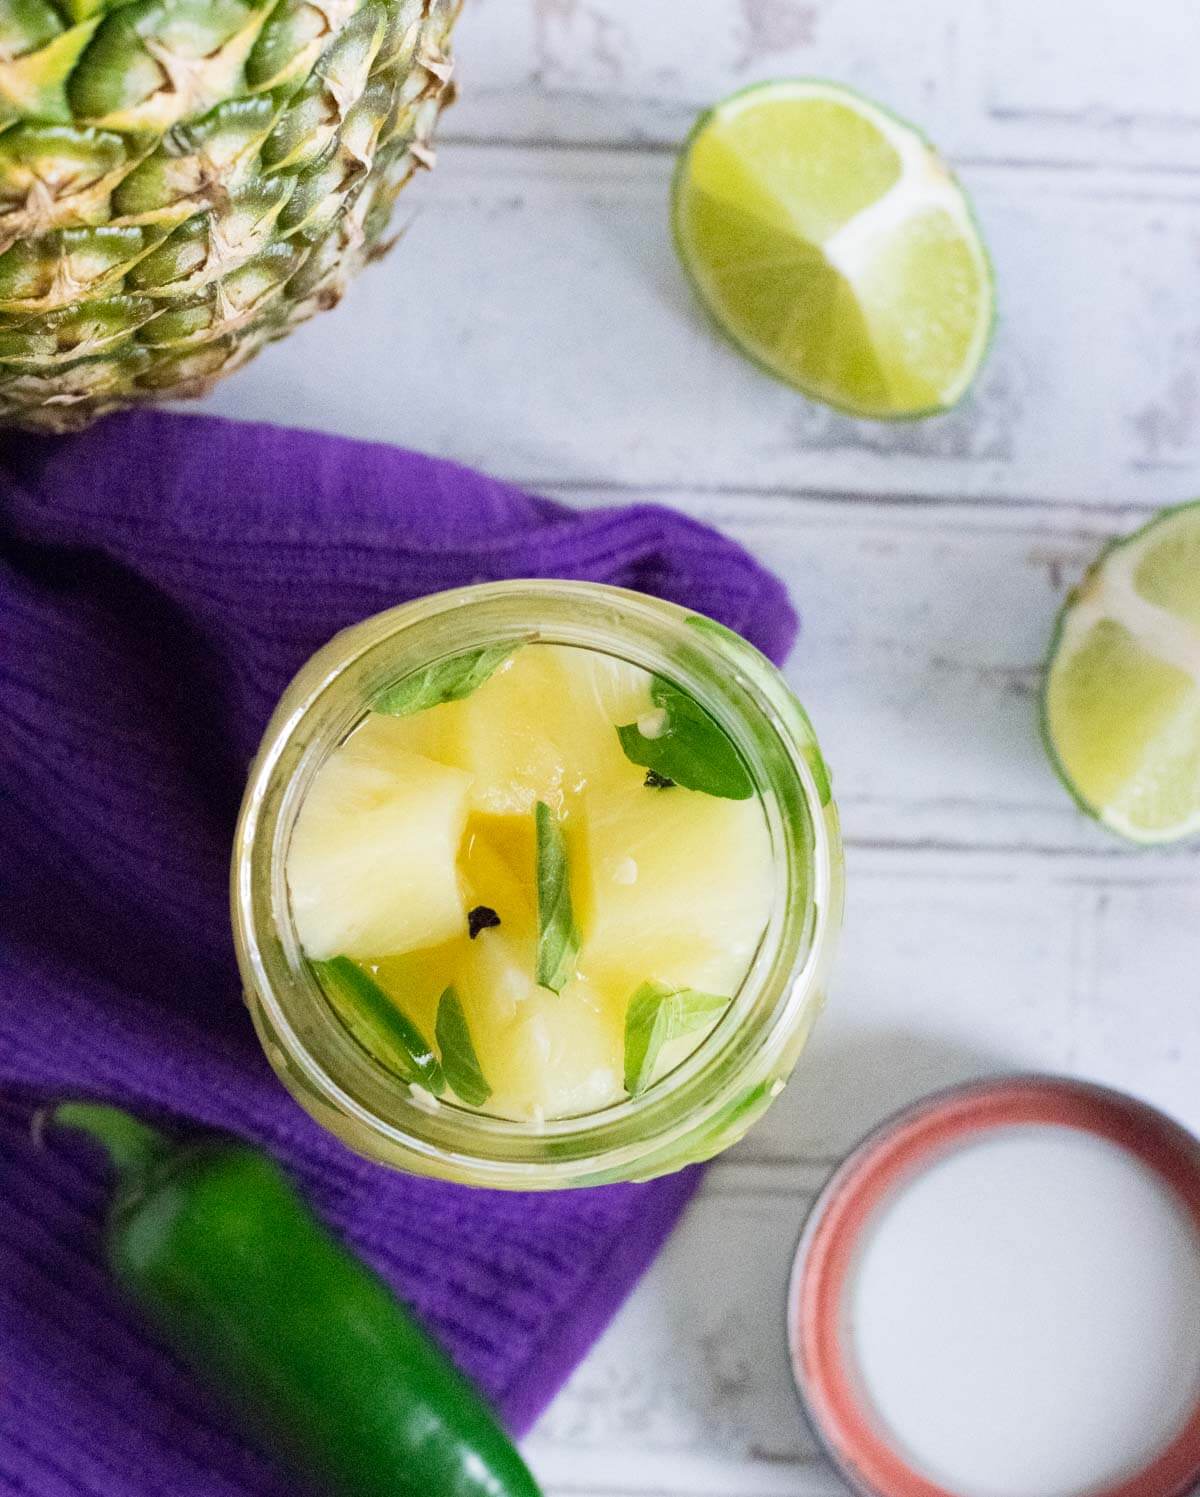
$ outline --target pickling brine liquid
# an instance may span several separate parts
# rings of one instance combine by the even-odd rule
[[[744,979],[767,926],[774,894],[772,847],[763,805],[733,744],[694,700],[662,677],[585,646],[532,643],[445,659],[390,688],[320,766],[301,804],[287,851],[286,876],[295,930],[329,1003],[355,1042],[421,1096],[510,1119],[535,1122],[593,1112],[647,1090],[688,1056],[723,1017]]]

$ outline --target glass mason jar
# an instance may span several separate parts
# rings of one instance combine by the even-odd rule
[[[231,883],[235,941],[248,1004],[267,1057],[285,1085],[315,1118],[360,1154],[403,1170],[479,1186],[532,1190],[646,1179],[710,1157],[737,1140],[783,1088],[820,1009],[842,909],[842,852],[829,780],[810,722],[777,670],[745,641],[707,618],[638,593],[595,584],[546,580],[492,583],[445,592],[386,611],[340,633],[311,659],[284,692],[252,768],[235,840]],[[301,801],[326,757],[347,738],[385,688],[444,657],[509,640],[582,646],[611,654],[673,681],[706,709],[740,751],[760,797],[772,849],[774,897],[766,931],[730,1008],[689,1057],[645,1092],[590,1114],[533,1123],[488,1116],[411,1089],[361,1047],[342,1026],[305,961],[291,914],[286,879],[287,850]]]

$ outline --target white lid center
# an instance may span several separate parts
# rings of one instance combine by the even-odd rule
[[[1140,1471],[1172,1441],[1200,1400],[1200,1235],[1174,1192],[1129,1152],[1098,1137],[1062,1126],[1007,1127],[953,1151],[900,1187],[877,1213],[848,1281],[844,1314],[862,1391],[884,1429],[915,1470],[961,1497],[1072,1497],[1098,1491]]]

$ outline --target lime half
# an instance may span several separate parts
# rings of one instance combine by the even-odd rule
[[[1068,600],[1059,618],[1043,689],[1043,725],[1048,748],[1063,780],[1084,809],[1123,836],[1142,844],[1172,841],[1200,831],[1200,502],[1165,511],[1136,534],[1107,548]]]
[[[682,152],[673,187],[673,224],[681,257],[704,302],[724,331],[753,359],[806,394],[858,417],[909,418],[948,409],[960,399],[983,361],[993,320],[994,300],[990,264],[965,195],[936,153],[915,130],[855,93],[825,82],[800,80],[763,84],[739,93],[702,116]]]

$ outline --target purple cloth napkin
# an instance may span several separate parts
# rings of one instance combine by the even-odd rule
[[[295,1485],[257,1453],[140,1324],[109,1284],[98,1250],[105,1181],[95,1158],[57,1143],[40,1150],[29,1140],[30,1113],[46,1094],[83,1091],[229,1128],[269,1146],[295,1174],[320,1213],[411,1302],[519,1433],[531,1424],[651,1260],[694,1188],[695,1170],[646,1185],[537,1196],[484,1192],[404,1177],[359,1160],[308,1120],[268,1071],[240,998],[226,913],[228,848],[248,763],[279,692],[306,657],[342,626],[402,600],[477,580],[540,575],[611,581],[676,600],[719,618],[780,659],[794,638],[795,620],[779,582],[718,533],[651,505],[577,513],[440,460],[341,439],[194,417],[141,412],[67,439],[4,438],[0,458],[0,1490],[40,1497],[284,1497]]]

